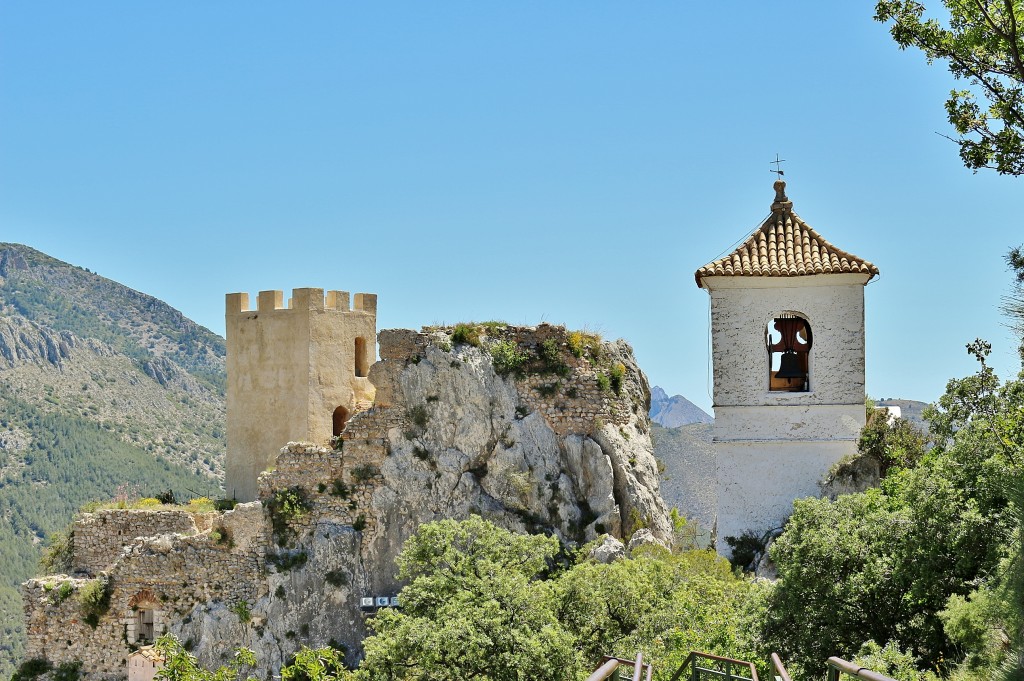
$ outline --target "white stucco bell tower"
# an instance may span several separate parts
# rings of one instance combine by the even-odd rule
[[[724,538],[750,530],[759,534],[780,526],[791,512],[793,499],[820,495],[818,484],[835,462],[856,451],[857,439],[865,421],[865,369],[864,286],[879,273],[875,265],[833,246],[794,213],[782,180],[778,180],[770,216],[732,254],[701,267],[695,274],[697,285],[710,293],[713,370],[714,444],[717,461],[717,547],[720,553],[730,552]]]

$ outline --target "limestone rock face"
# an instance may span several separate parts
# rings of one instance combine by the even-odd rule
[[[611,563],[618,559],[625,557],[625,547],[622,542],[610,536],[605,535],[601,542],[592,549],[589,555],[598,563],[607,564]]]

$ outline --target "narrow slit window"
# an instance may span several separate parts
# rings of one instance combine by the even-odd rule
[[[366,339],[358,336],[355,340],[355,376],[360,377],[366,377],[368,372],[367,349]]]
[[[770,322],[766,330],[766,344],[769,362],[769,390],[773,392],[805,392],[810,390],[809,379],[809,359],[812,342],[811,328],[807,320],[795,315],[783,315]]]

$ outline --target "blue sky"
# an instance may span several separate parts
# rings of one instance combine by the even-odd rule
[[[974,371],[963,345],[979,335],[993,341],[996,368],[1005,376],[1018,370],[1014,341],[997,309],[1011,282],[1002,256],[1021,241],[1020,180],[962,168],[941,106],[953,82],[942,67],[896,48],[868,2],[646,3],[577,2],[19,3],[1,0],[0,10],[0,240],[23,243],[163,299],[218,333],[223,333],[223,293],[312,286],[379,293],[381,328],[486,319],[563,323],[629,339],[650,380],[709,409],[708,295],[694,285],[693,271],[745,237],[766,215],[773,196],[769,160],[781,154],[795,210],[835,245],[877,263],[883,275],[867,288],[867,388],[872,396],[935,400],[949,378]]]

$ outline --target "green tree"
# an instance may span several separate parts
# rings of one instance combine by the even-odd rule
[[[879,0],[876,5],[875,20],[889,22],[891,35],[901,49],[915,47],[923,51],[928,61],[941,60],[947,62],[950,73],[957,79],[968,83],[972,89],[953,89],[946,103],[948,118],[957,133],[961,157],[965,166],[972,169],[991,168],[1002,174],[1024,175],[1024,36],[1020,31],[1024,21],[1024,0],[942,0],[948,16],[945,22],[924,16],[925,6],[915,0]]]
[[[1021,432],[1024,410],[1024,384],[1019,379],[1002,383],[987,364],[988,344],[977,340],[967,348],[979,361],[979,371],[965,378],[951,380],[936,407],[927,412],[935,445],[912,467],[893,466],[879,489],[840,497],[834,502],[819,499],[799,500],[785,530],[770,550],[781,579],[768,596],[762,641],[809,671],[831,655],[854,656],[865,641],[886,642],[890,649],[907,651],[925,667],[950,669],[972,653],[963,644],[973,645],[960,603],[981,585],[988,589],[1002,589],[1016,568],[1002,568],[1017,549],[1021,521],[1016,491],[1021,485]],[[871,440],[871,423],[864,436]]]
[[[370,622],[375,634],[364,641],[365,658],[358,672],[359,678],[380,679],[454,680],[489,679],[496,681],[571,678],[581,665],[571,635],[556,618],[551,582],[543,579],[559,548],[556,538],[514,534],[474,516],[463,522],[448,520],[423,525],[406,543],[398,559],[399,578],[410,581],[401,593],[403,611],[383,610]]]
[[[280,670],[281,681],[342,681],[352,678],[352,674],[344,668],[344,655],[337,649],[329,647],[317,649],[313,649],[303,646],[299,652],[295,654],[293,662]]]
[[[750,591],[751,583],[735,575],[728,562],[711,551],[697,550],[674,554],[664,549],[651,548],[637,552],[629,559],[605,565],[583,560],[557,579],[559,618],[575,636],[584,659],[593,663],[608,653],[630,658],[641,650],[647,662],[653,662],[657,679],[669,679],[692,649],[742,659],[751,659],[751,649],[746,642],[743,603]]]
[[[888,411],[868,406],[866,424],[859,435],[858,452],[863,455],[872,457],[879,462],[880,477],[885,477],[892,468],[912,468],[924,454],[928,439],[920,430],[907,420],[902,418],[890,419]]]
[[[239,648],[231,662],[212,671],[206,669],[199,665],[197,659],[185,649],[179,640],[171,634],[160,636],[155,645],[156,650],[164,655],[163,667],[156,674],[155,681],[236,681],[245,669],[254,667],[256,663],[255,653],[250,649]],[[251,675],[246,681],[257,681]]]

